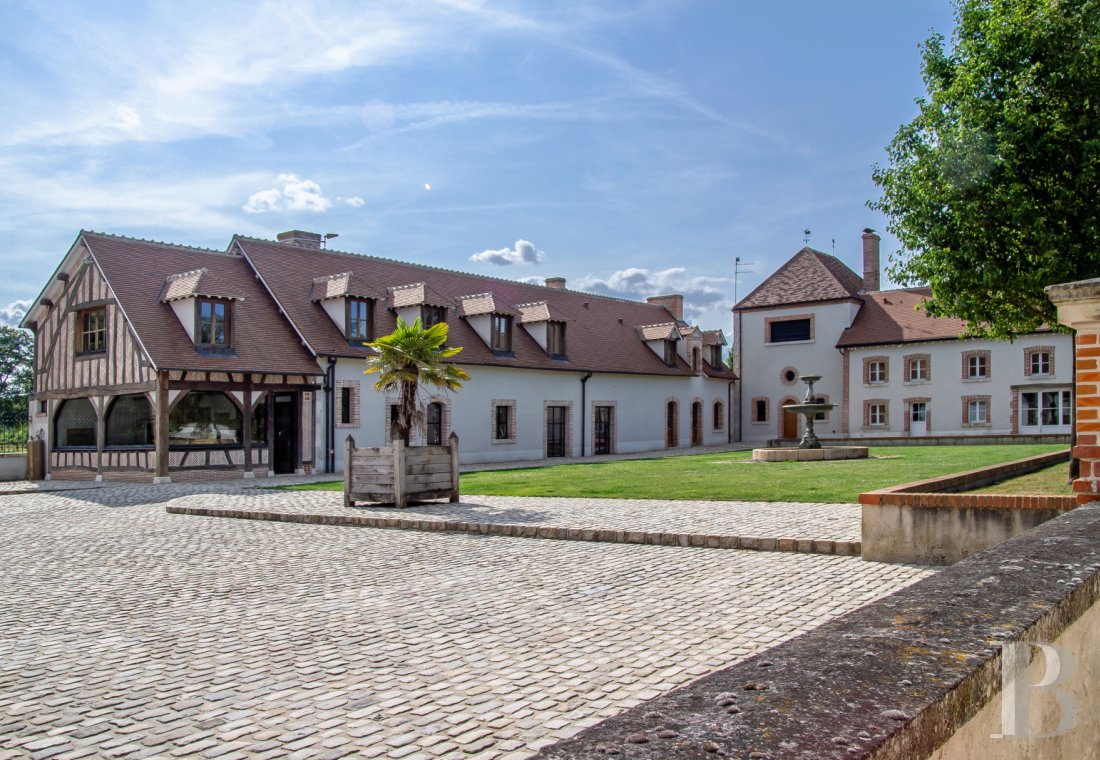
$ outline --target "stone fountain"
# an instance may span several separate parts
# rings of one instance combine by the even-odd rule
[[[794,413],[803,415],[805,419],[803,436],[797,447],[753,449],[753,460],[769,462],[786,461],[806,461],[866,458],[868,453],[867,447],[850,446],[823,446],[814,431],[814,418],[819,413],[831,411],[836,408],[836,404],[820,402],[814,394],[813,384],[821,380],[820,375],[803,375],[798,378],[807,385],[807,391],[803,402],[782,407],[785,413]]]

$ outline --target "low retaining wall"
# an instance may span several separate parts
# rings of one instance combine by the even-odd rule
[[[0,453],[0,481],[18,481],[27,479],[27,457],[26,453]]]
[[[1002,542],[1077,507],[1077,497],[954,493],[961,490],[977,488],[1069,460],[1069,451],[1044,454],[1006,463],[861,494],[859,500],[862,507],[862,557],[870,561],[935,565],[948,565]]]
[[[823,445],[847,445],[877,447],[890,446],[994,445],[1031,444],[1072,444],[1072,439],[1069,434],[1017,435],[987,435],[975,434],[944,436],[850,437],[821,435],[819,432],[818,436]],[[782,446],[797,445],[798,439],[773,439],[767,442],[767,446]]]
[[[613,755],[622,760],[673,758],[700,760],[718,757],[875,759],[1030,757],[1092,757],[1100,740],[1100,692],[1094,687],[1100,670],[1100,607],[1100,503],[1084,506],[803,635],[605,721],[539,753],[541,760],[576,760]],[[1057,689],[1013,689],[1031,694],[1030,704],[1038,732],[1057,733],[1060,704],[1070,723],[1059,736],[1028,738],[1004,729],[1000,720],[1004,644],[1055,642],[1065,653]],[[1037,656],[1027,677],[1042,677],[1043,659]],[[1034,647],[1019,647],[1029,659],[1039,651]],[[1017,683],[1025,687],[1040,683],[1021,679]]]

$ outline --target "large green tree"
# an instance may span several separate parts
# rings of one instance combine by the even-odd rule
[[[1055,310],[1042,292],[1045,285],[1100,276],[1100,0],[957,0],[956,27],[949,46],[938,33],[924,43],[922,71],[928,95],[917,100],[920,115],[900,128],[888,148],[889,167],[875,166],[873,177],[883,194],[871,207],[887,213],[889,229],[903,246],[892,259],[889,275],[903,285],[929,285],[934,296],[926,307],[932,315],[964,318],[973,334],[1007,338],[1055,321]]]
[[[20,415],[25,418],[27,398],[32,389],[33,345],[31,334],[21,329],[0,325],[0,415]]]
[[[399,316],[393,333],[366,344],[377,352],[366,360],[365,374],[378,374],[374,387],[378,391],[399,391],[396,435],[408,446],[412,429],[423,424],[423,405],[419,397],[419,389],[422,384],[447,390],[457,390],[469,376],[463,369],[444,361],[461,352],[461,347],[445,347],[449,328],[443,321],[424,329],[419,318],[407,325]]]

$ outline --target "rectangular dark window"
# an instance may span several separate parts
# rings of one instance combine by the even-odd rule
[[[427,445],[442,445],[443,436],[442,413],[442,404],[435,402],[428,404],[426,412],[426,441]]]
[[[881,426],[886,424],[886,405],[877,403],[869,405],[868,421],[870,425],[877,426]]]
[[[712,346],[710,349],[710,355],[709,362],[713,368],[721,368],[723,364],[722,361],[722,350],[721,346]]]
[[[871,384],[881,384],[887,382],[886,377],[887,379],[886,363],[882,361],[874,361],[869,363],[868,368],[868,382]]]
[[[677,354],[676,347],[676,341],[672,340],[666,340],[664,348],[664,360],[666,365],[670,367],[675,367]]]
[[[1030,374],[1035,375],[1043,375],[1050,374],[1051,370],[1050,354],[1047,352],[1036,352],[1031,354],[1029,358],[1030,364]]]
[[[546,411],[546,457],[566,457],[566,418],[567,408],[563,406],[547,406]]]
[[[346,324],[346,336],[349,342],[363,342],[373,340],[373,301],[366,299],[349,299],[347,301]]]
[[[440,306],[424,305],[421,308],[421,313],[422,327],[427,328],[446,321],[446,309]]]
[[[352,422],[352,407],[353,399],[352,388],[345,386],[340,389],[341,393],[341,399],[340,420],[341,424],[350,425]]]
[[[494,352],[512,352],[512,317],[507,315],[493,314],[492,319],[491,347]]]
[[[774,321],[769,324],[770,332],[768,341],[772,343],[802,341],[807,341],[812,339],[811,319],[807,318],[788,320]]]
[[[204,347],[224,348],[229,346],[230,326],[230,305],[228,301],[198,300],[198,318],[197,345]]]
[[[106,351],[106,307],[102,307],[80,311],[78,317],[78,326],[79,336],[78,345],[80,354],[89,354],[102,353]]]
[[[611,454],[613,407],[607,406],[596,406],[594,410],[593,450],[594,454]]]
[[[755,401],[755,416],[754,421],[759,422],[763,422],[767,420],[767,402],[763,399]]]
[[[494,440],[507,440],[511,438],[511,406],[500,405],[495,407],[494,436]]]
[[[554,357],[564,358],[566,352],[565,323],[558,321],[550,321],[547,325],[547,353]]]

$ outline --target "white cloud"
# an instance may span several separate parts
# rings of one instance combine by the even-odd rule
[[[616,297],[633,299],[657,295],[680,294],[684,296],[685,319],[691,321],[705,315],[709,316],[720,309],[726,296],[725,289],[732,287],[730,278],[691,275],[683,266],[654,271],[643,268],[630,267],[614,272],[605,278],[589,275],[581,278],[574,284],[577,289]]]
[[[355,195],[354,197],[340,199],[345,203],[350,206],[356,208],[362,207],[365,203],[364,199]]]
[[[283,184],[282,188],[273,188],[253,193],[242,207],[247,213],[263,213],[275,211],[307,211],[322,214],[332,206],[332,201],[324,196],[319,185],[312,180],[299,178],[296,174],[286,173],[277,175],[277,180]],[[349,199],[350,205],[357,206],[363,203],[362,199]],[[358,204],[350,201],[359,200]]]
[[[529,241],[520,239],[515,242],[514,248],[488,249],[470,256],[470,261],[480,263],[489,263],[502,266],[517,264],[537,264],[544,259],[545,254],[539,250]]]
[[[26,313],[32,302],[31,298],[13,301],[0,309],[0,324],[15,327]]]

